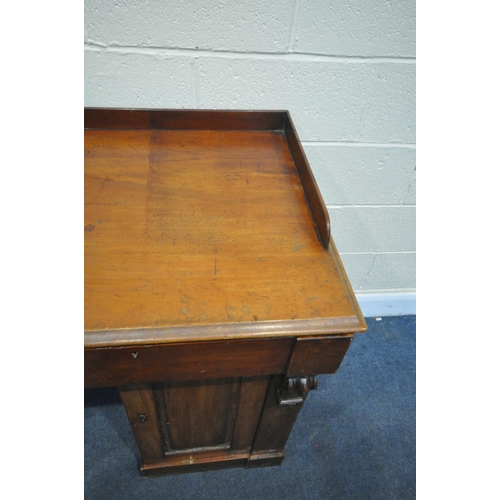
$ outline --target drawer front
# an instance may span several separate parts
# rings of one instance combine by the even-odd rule
[[[345,355],[354,335],[350,335],[326,337],[320,338],[298,338],[292,355],[290,361],[287,373],[289,377],[313,375],[333,373],[338,369]]]
[[[94,387],[117,386],[136,383],[209,379],[232,377],[267,375],[285,373],[286,367],[294,341],[293,337],[274,339],[223,341],[146,346],[85,349],[85,387]]]

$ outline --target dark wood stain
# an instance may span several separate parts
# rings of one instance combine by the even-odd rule
[[[225,377],[265,375],[284,372],[293,343],[291,338],[280,339],[242,340],[227,342],[220,341],[199,343],[183,343],[160,346],[143,346],[119,348],[86,349],[84,358],[85,366],[85,387],[116,386],[135,383],[218,379]]]
[[[367,328],[333,240],[327,211],[288,111],[255,111],[106,109],[86,108],[85,113],[85,221],[85,387],[117,386],[142,458],[141,474],[151,476],[236,467],[279,466],[285,457],[284,447],[309,391],[317,386],[317,374],[336,372],[355,333]]]
[[[255,453],[282,452],[297,417],[302,407],[302,403],[291,406],[279,406],[277,398],[277,391],[283,384],[284,380],[283,376],[276,376],[271,379],[269,386],[264,409],[260,419],[252,451]]]
[[[158,418],[153,390],[149,384],[142,384],[133,386],[123,386],[119,388],[120,396],[124,405],[127,415],[129,421],[142,457],[145,460],[158,460],[164,458],[164,450],[162,444],[162,439],[160,433],[160,423]]]
[[[349,347],[353,337],[351,335],[342,337],[338,336],[322,338],[301,338],[297,340],[288,368],[287,373],[289,377],[317,374],[335,373],[339,367]]]
[[[330,242],[330,224],[329,215],[314,177],[312,170],[306,157],[289,113],[287,113],[285,120],[285,125],[284,130],[287,141],[303,186],[320,241],[326,250]]]
[[[183,382],[164,384],[165,399],[169,420],[170,438],[172,445],[172,450],[192,449],[213,446],[227,445],[229,449],[228,428],[232,428],[232,408],[236,396],[232,379],[220,379],[191,382]]]

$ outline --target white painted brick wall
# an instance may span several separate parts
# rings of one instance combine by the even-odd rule
[[[158,57],[133,53],[122,52],[116,53],[103,51],[87,50],[85,54],[85,106],[103,107],[172,108],[192,108],[193,94],[193,80],[192,61],[189,57],[167,56]]]
[[[384,146],[375,146],[363,147],[348,145],[310,145],[306,143],[304,147],[308,159],[313,169],[316,180],[322,188],[322,194],[326,205],[382,205],[415,204],[415,149],[409,147],[399,148]]]
[[[271,1],[267,0],[196,0],[164,1],[159,0],[133,1],[85,0],[86,25],[88,40],[98,44],[149,47],[154,47],[251,52],[284,52],[288,47],[294,12],[294,0]]]
[[[286,109],[290,111],[330,213],[333,235],[354,288],[358,293],[407,292],[415,289],[415,218],[416,188],[415,165],[415,1],[357,0],[215,0],[178,0],[136,1],[85,0],[85,106],[120,107],[250,109]]]
[[[298,52],[325,54],[361,56],[415,56],[415,2],[407,1],[365,0],[308,0],[300,2],[297,20],[295,48]]]
[[[416,228],[415,223],[415,206],[372,206],[354,205],[350,206],[346,205],[338,208],[328,206],[334,239],[340,252],[368,252],[372,251],[379,252],[405,252],[414,251],[416,246],[415,235]]]
[[[349,63],[333,61],[287,60],[274,56],[267,59],[233,59],[213,57],[202,57],[197,64],[199,71],[198,106],[204,108],[219,108],[288,109],[297,120],[297,129],[302,141],[351,141],[383,143],[411,143],[415,141],[415,95],[414,91],[415,71],[414,64],[358,63]]]

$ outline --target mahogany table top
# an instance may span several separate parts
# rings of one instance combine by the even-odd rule
[[[367,329],[329,231],[328,215],[288,114],[284,112],[223,112],[90,110],[86,111],[85,148],[85,347],[267,337],[351,333]]]

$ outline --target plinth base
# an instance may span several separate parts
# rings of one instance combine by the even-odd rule
[[[279,452],[251,455],[247,453],[236,453],[229,451],[224,451],[220,452],[209,452],[205,454],[201,453],[172,456],[162,460],[141,463],[140,469],[143,476],[149,477],[196,472],[210,471],[231,468],[253,468],[275,466],[279,466],[284,459],[285,455],[284,451]]]

